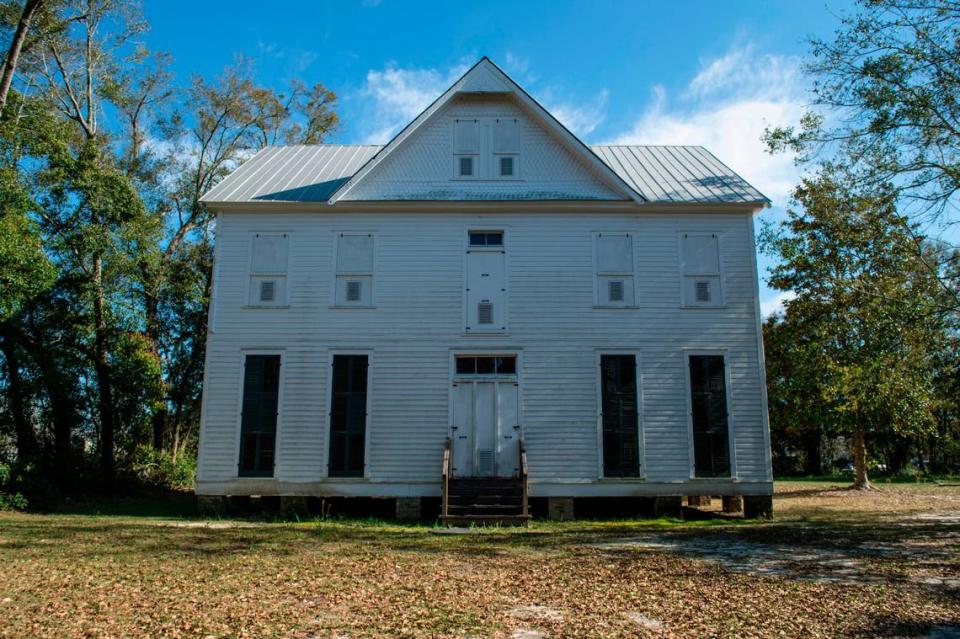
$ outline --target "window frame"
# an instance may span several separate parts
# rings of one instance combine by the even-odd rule
[[[647,466],[645,458],[645,407],[643,391],[642,368],[642,352],[638,350],[611,348],[595,348],[594,353],[594,367],[596,408],[597,478],[609,482],[623,482],[627,483],[645,481]],[[636,372],[635,379],[636,387],[638,426],[638,477],[606,477],[604,473],[603,442],[603,399],[602,395],[603,389],[602,357],[606,355],[625,355],[634,357]]]
[[[683,348],[682,352],[685,383],[685,395],[689,465],[689,480],[699,482],[730,482],[739,480],[737,472],[735,437],[735,416],[733,412],[729,349],[722,347],[716,348]],[[692,381],[690,373],[690,358],[696,356],[719,356],[723,357],[724,373],[725,395],[727,411],[727,435],[730,472],[729,476],[711,477],[697,477],[695,466],[693,413],[692,396]]]
[[[253,231],[249,233],[248,246],[248,272],[245,302],[241,307],[246,310],[281,310],[289,308],[290,269],[292,246],[292,233],[287,231],[271,231]],[[254,271],[255,246],[258,236],[282,236],[286,238],[286,263],[284,271]],[[282,295],[272,302],[264,302],[259,299],[260,283],[265,279],[271,279],[280,282],[279,288]],[[254,293],[256,293],[256,301],[254,301]]]
[[[286,369],[286,348],[252,348],[240,350],[239,361],[239,392],[235,417],[236,431],[235,435],[234,456],[236,462],[233,466],[235,480],[242,482],[251,482],[267,480],[278,480],[281,476],[281,467],[280,444],[283,422],[283,412]],[[278,383],[277,414],[275,432],[273,473],[269,476],[240,474],[240,457],[242,446],[242,424],[243,402],[245,390],[245,373],[246,359],[248,355],[280,356],[280,371]]]
[[[523,123],[522,116],[518,114],[501,116],[454,116],[450,118],[450,148],[453,161],[451,172],[453,181],[474,181],[499,182],[522,181],[522,166],[521,157],[522,153],[521,134]],[[496,125],[499,120],[515,120],[517,128],[516,132],[515,147],[508,151],[496,151]],[[477,122],[477,148],[472,151],[461,150],[457,145],[457,122],[471,120]],[[473,171],[471,175],[462,175],[460,171],[460,158],[469,157],[473,159]],[[513,173],[509,175],[501,175],[500,159],[506,157],[513,158]]]
[[[617,310],[638,308],[637,297],[637,261],[635,239],[635,232],[628,230],[592,231],[593,299],[593,309]],[[631,271],[600,271],[600,259],[599,240],[604,235],[626,235],[630,241],[630,250]],[[619,277],[624,278],[624,301],[620,303],[604,302],[605,287],[601,285],[601,281],[608,282],[610,277],[615,279]]]
[[[363,309],[368,310],[376,308],[376,273],[378,269],[378,234],[373,230],[341,229],[333,229],[332,234],[332,256],[330,309]],[[340,272],[338,266],[340,251],[340,237],[345,236],[365,236],[371,237],[371,246],[372,258],[370,271],[348,271]],[[363,303],[361,294],[361,302],[347,302],[345,289],[344,294],[344,301],[338,301],[338,293],[340,280],[349,281],[351,277],[358,278],[368,278],[370,287],[369,298],[369,303]]]
[[[723,244],[722,240],[723,234],[718,230],[699,229],[694,231],[678,231],[678,268],[680,280],[680,307],[684,309],[714,310],[726,308],[726,290],[723,263]],[[717,272],[686,272],[686,259],[684,237],[712,237],[716,238],[717,254]],[[699,278],[717,281],[717,288],[714,301],[707,303],[699,302],[688,303],[686,293],[687,285],[690,280],[695,282]]]

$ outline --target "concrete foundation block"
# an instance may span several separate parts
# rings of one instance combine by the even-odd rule
[[[289,519],[295,519],[305,518],[309,516],[307,496],[280,496],[280,513],[281,517]]]
[[[711,504],[711,496],[696,495],[692,495],[687,497],[687,502],[688,506],[695,507],[709,507]]]
[[[772,495],[747,495],[743,497],[743,505],[744,517],[748,519],[770,519],[773,515],[773,500]]]
[[[421,500],[419,497],[410,498],[410,497],[396,498],[396,519],[403,521],[419,521],[422,515]]]
[[[548,499],[548,518],[551,520],[561,521],[574,519],[574,498],[552,497]]]
[[[682,510],[683,500],[682,496],[659,496],[654,498],[653,511],[654,517],[658,517],[682,518]]]
[[[725,496],[722,498],[723,510],[724,513],[737,513],[743,511],[743,500],[741,496],[737,495],[738,496]]]
[[[228,511],[228,500],[226,496],[216,495],[197,495],[197,504],[199,514],[204,517],[221,517],[226,515]]]

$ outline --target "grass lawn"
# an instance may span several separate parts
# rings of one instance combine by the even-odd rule
[[[285,637],[289,638],[430,637],[877,637],[953,637],[960,625],[960,486],[895,484],[865,495],[836,489],[829,483],[784,482],[777,485],[776,520],[770,523],[721,520],[534,523],[529,529],[489,530],[458,536],[434,534],[428,527],[365,522],[268,523],[249,521],[208,521],[165,515],[43,515],[0,513],[0,637]]]

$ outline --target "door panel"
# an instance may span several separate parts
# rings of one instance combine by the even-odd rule
[[[455,476],[463,477],[472,476],[474,470],[473,466],[474,448],[474,410],[473,406],[474,384],[467,382],[454,384],[452,444],[453,448],[453,470]]]
[[[364,461],[367,396],[368,362],[367,355],[334,355],[333,361],[330,424],[329,477],[363,477]]]
[[[495,383],[475,383],[474,408],[474,434],[476,445],[476,457],[475,476],[494,476],[496,471],[497,425],[497,415]]]
[[[505,253],[501,250],[474,250],[467,252],[467,274],[466,297],[467,303],[467,330],[472,333],[501,332],[505,329],[506,319],[505,296]]]
[[[511,382],[497,382],[498,406],[498,417],[499,445],[497,469],[498,476],[516,476],[519,472],[519,404],[518,399],[519,391],[518,384]]]
[[[519,389],[515,381],[459,381],[454,384],[453,395],[453,429],[452,433],[454,477],[512,477],[517,475],[519,460],[518,448],[519,428]]]
[[[604,477],[639,477],[639,460],[638,406],[637,397],[636,358],[632,355],[601,355],[601,411]]]

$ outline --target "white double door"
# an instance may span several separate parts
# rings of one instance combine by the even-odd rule
[[[520,426],[519,413],[519,389],[516,380],[503,381],[486,380],[482,381],[458,381],[454,383],[452,433],[454,477],[513,477],[518,475]]]

